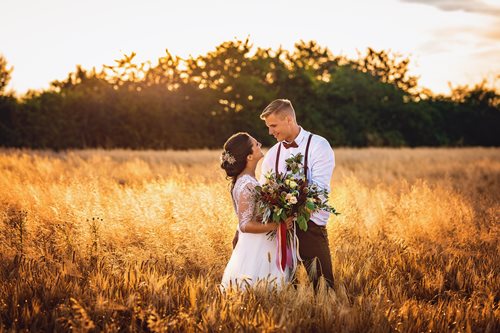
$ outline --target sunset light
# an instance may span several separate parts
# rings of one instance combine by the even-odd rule
[[[342,333],[391,332],[500,332],[500,44],[500,2],[491,0],[191,0],[2,0],[0,7],[0,287],[0,332],[337,332]]]
[[[321,45],[329,48],[334,54],[354,57],[368,47],[393,51],[411,58],[410,72],[420,77],[419,84],[438,93],[449,93],[448,82],[453,85],[474,84],[485,78],[493,84],[500,73],[500,7],[497,1],[454,1],[452,6],[445,1],[393,0],[369,1],[308,1],[307,6],[301,1],[208,1],[173,2],[169,1],[96,1],[79,2],[60,0],[35,1],[23,0],[8,0],[3,2],[0,14],[0,28],[3,32],[0,51],[14,68],[10,88],[22,94],[29,89],[47,88],[50,81],[63,78],[79,64],[88,69],[110,64],[124,54],[136,52],[138,60],[155,62],[168,49],[172,54],[185,57],[208,53],[224,41],[249,38],[254,46],[293,49],[293,44],[302,40],[315,40]]]

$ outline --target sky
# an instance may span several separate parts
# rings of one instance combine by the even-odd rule
[[[478,83],[485,77],[500,90],[500,0],[301,0],[254,0],[250,1],[228,0],[193,0],[175,1],[143,0],[139,1],[117,0],[3,0],[0,4],[0,52],[14,69],[9,87],[21,95],[29,89],[48,88],[51,81],[63,79],[80,64],[87,69],[113,64],[113,60],[135,51],[138,61],[156,61],[168,51],[182,57],[194,56],[214,50],[216,46],[225,41],[250,38],[254,46],[291,49],[298,40],[315,40],[322,46],[326,46],[336,55],[344,55],[354,58],[368,47],[389,50],[409,57],[411,74],[419,76],[419,85],[430,89],[436,93],[449,93],[449,83],[453,86]]]

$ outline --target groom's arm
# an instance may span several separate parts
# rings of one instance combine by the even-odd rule
[[[330,145],[326,139],[320,137],[317,143],[311,147],[311,154],[310,174],[311,176],[310,181],[326,191],[330,192],[331,179],[335,165],[335,158],[334,153]],[[311,220],[318,225],[326,225],[329,217],[329,213],[325,211],[319,211],[311,214]]]
[[[311,181],[316,184],[321,188],[326,190],[330,193],[330,187],[331,179],[335,166],[335,157],[334,152],[329,143],[326,139],[322,138],[321,137],[321,141],[317,144],[312,152],[311,171]]]

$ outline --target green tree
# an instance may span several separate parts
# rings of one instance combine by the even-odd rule
[[[6,89],[11,79],[13,68],[8,66],[7,61],[4,56],[0,54],[0,146],[19,146],[20,142],[19,134],[16,132],[15,127],[16,119],[18,108],[18,103],[16,98],[12,94],[7,92]]]
[[[8,64],[6,58],[2,55],[0,53],[0,95],[5,94],[5,91],[7,86],[11,79],[11,76],[13,69],[11,66],[9,69]]]
[[[369,47],[364,55],[360,54],[357,60],[351,61],[352,65],[363,72],[368,73],[382,82],[396,85],[397,87],[410,94],[416,94],[417,92],[418,77],[413,76],[409,74],[408,67],[410,62],[410,58],[403,58],[401,55],[383,50],[377,51]]]
[[[436,96],[417,85],[417,78],[408,74],[409,59],[384,51],[368,49],[367,53],[354,60],[332,54],[330,50],[313,41],[299,41],[291,51],[282,49],[254,48],[249,40],[223,42],[209,53],[185,59],[172,55],[168,50],[155,63],[137,61],[133,52],[100,69],[85,70],[80,65],[63,80],[53,82],[48,90],[27,93],[20,101],[5,93],[0,94],[0,145],[7,146],[59,149],[97,147],[110,148],[161,149],[220,148],[225,139],[237,131],[248,131],[268,146],[276,143],[259,117],[263,108],[275,98],[290,98],[294,104],[300,124],[326,138],[335,146],[373,146],[500,145],[496,129],[500,126],[499,97],[495,90],[484,83],[472,87],[466,86],[455,88],[450,96]],[[1,57],[0,68],[3,92],[8,83],[12,70]]]

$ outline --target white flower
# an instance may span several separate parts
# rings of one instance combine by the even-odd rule
[[[221,163],[226,162],[231,165],[235,163],[236,161],[235,157],[230,154],[229,152],[225,151],[224,151],[221,156]]]
[[[297,199],[293,194],[289,193],[286,196],[286,200],[291,204],[295,204],[297,203]]]

